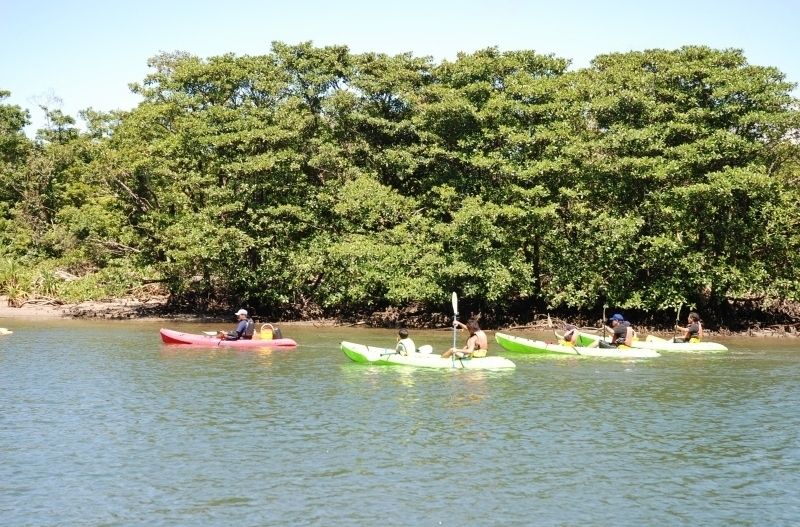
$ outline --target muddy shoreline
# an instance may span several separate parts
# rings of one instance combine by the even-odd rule
[[[44,299],[31,300],[24,303],[19,307],[9,307],[5,297],[0,296],[0,319],[99,319],[153,321],[217,322],[222,323],[231,321],[233,317],[221,313],[203,314],[176,312],[168,304],[166,298],[154,298],[144,301],[133,298],[127,298],[108,301],[92,301],[75,304],[63,304]],[[800,331],[797,324],[782,324],[765,327],[755,326],[740,331],[706,329],[707,335],[730,336],[777,337],[796,338],[800,336]],[[396,325],[378,316],[367,320],[354,321],[350,320],[325,319],[278,321],[284,325],[391,327]],[[539,314],[529,323],[490,328],[506,331],[521,330],[545,330],[560,329],[566,321],[558,318]],[[645,333],[669,333],[672,328],[649,327],[636,325],[637,331]],[[443,319],[443,326],[431,325],[427,329],[437,329],[450,330],[449,319]],[[585,325],[585,329],[590,331],[594,328]]]

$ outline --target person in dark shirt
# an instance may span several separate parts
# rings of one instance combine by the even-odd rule
[[[218,337],[225,340],[250,340],[253,336],[255,328],[254,321],[248,316],[248,312],[243,309],[239,309],[236,313],[238,320],[237,326],[235,330],[226,333],[221,331],[219,332]]]
[[[621,345],[630,347],[632,345],[634,333],[633,329],[628,321],[624,320],[624,317],[620,314],[616,312],[609,320],[610,327],[607,328],[612,334],[610,343],[602,340],[599,341],[599,347],[604,348],[615,348]]]
[[[698,342],[702,339],[703,333],[702,323],[699,314],[695,312],[690,312],[688,316],[688,323],[686,327],[675,326],[677,330],[683,332],[683,337],[677,337],[673,340],[676,342]]]

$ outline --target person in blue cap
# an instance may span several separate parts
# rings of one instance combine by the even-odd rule
[[[610,327],[607,328],[612,335],[611,341],[607,342],[600,340],[599,343],[599,347],[604,348],[615,348],[621,345],[632,346],[634,332],[629,322],[625,320],[621,314],[615,313],[609,319]]]

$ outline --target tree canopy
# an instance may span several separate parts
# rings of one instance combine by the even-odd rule
[[[271,317],[346,316],[389,308],[437,311],[456,290],[472,310],[502,321],[537,308],[593,312],[603,305],[642,311],[665,311],[686,303],[719,314],[733,301],[768,303],[800,300],[800,213],[798,184],[800,112],[781,71],[749,64],[741,50],[692,46],[600,55],[586,69],[569,70],[570,60],[529,50],[503,52],[493,47],[439,62],[406,54],[351,53],[346,46],[274,43],[265,55],[199,57],[183,52],[161,54],[150,59],[151,74],[131,87],[144,100],[130,112],[82,112],[88,129],[79,130],[73,117],[45,108],[50,122],[32,141],[23,136],[28,111],[1,103],[9,92],[0,92],[0,293],[13,297],[35,294],[72,298],[128,294],[155,280],[165,285],[174,303],[205,307],[228,304],[247,305]],[[52,278],[59,269],[79,278],[73,282]]]

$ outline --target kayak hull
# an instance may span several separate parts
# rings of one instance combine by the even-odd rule
[[[211,336],[202,334],[194,334],[181,332],[162,328],[160,331],[162,341],[167,344],[173,344],[192,345],[202,347],[218,347],[244,349],[269,348],[294,348],[298,344],[292,339],[286,338],[267,340],[256,339],[250,340],[238,340],[232,341],[219,339],[215,336]]]
[[[344,341],[340,346],[345,355],[355,362],[379,365],[398,365],[428,368],[451,369],[506,369],[515,368],[515,364],[506,358],[495,356],[467,359],[442,358],[441,355],[418,353],[407,356],[397,354],[394,349],[370,346]]]
[[[536,354],[556,354],[582,356],[602,358],[652,358],[661,356],[657,351],[645,349],[623,348],[608,349],[577,346],[569,346],[520,337],[497,332],[494,339],[506,350],[519,353]]]
[[[708,341],[682,343],[678,343],[663,339],[652,335],[648,335],[645,340],[637,340],[633,342],[633,347],[668,352],[723,352],[728,350],[727,347],[719,343]]]
[[[681,352],[685,353],[700,352],[719,352],[728,351],[727,347],[719,343],[707,341],[683,343],[678,343],[660,338],[653,335],[649,335],[643,340],[635,339],[631,347],[639,349],[648,349],[663,352]],[[580,339],[601,340],[601,336],[584,333],[580,333]]]

